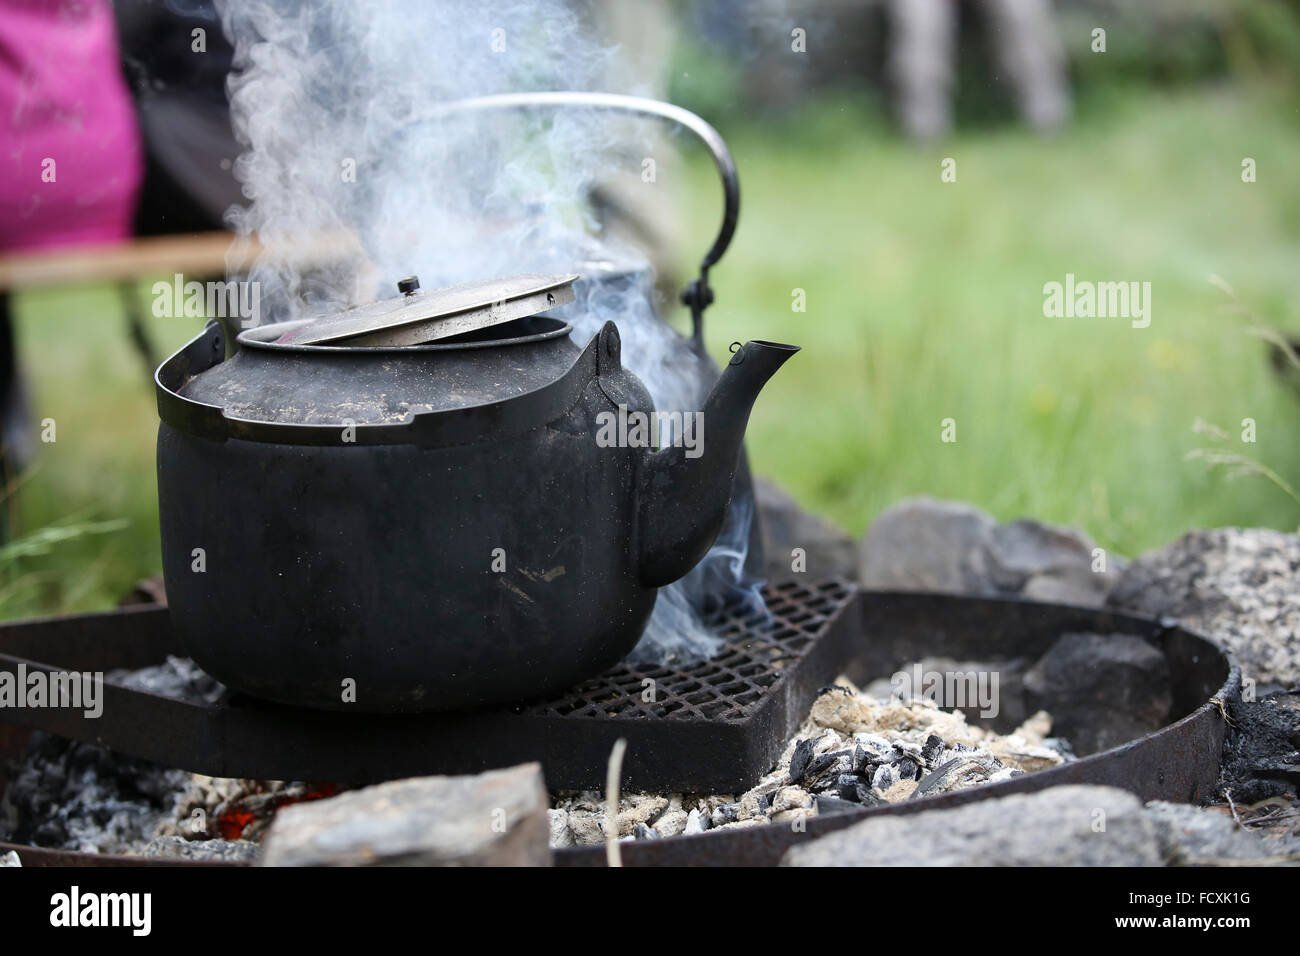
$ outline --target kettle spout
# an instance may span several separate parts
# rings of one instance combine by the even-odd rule
[[[723,526],[747,422],[758,393],[771,377],[800,347],[764,341],[751,341],[735,351],[698,414],[697,443],[689,448],[682,444],[671,445],[649,455],[639,478],[639,576],[645,586],[662,587],[682,577],[704,557]]]

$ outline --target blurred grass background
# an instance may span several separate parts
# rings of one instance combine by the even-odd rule
[[[9,498],[11,538],[21,542],[48,535],[49,528],[65,528],[74,533],[65,540],[50,543],[45,553],[0,556],[0,614],[9,617],[110,607],[141,578],[161,573],[154,464],[157,415],[150,372],[130,344],[123,305],[115,285],[87,285],[27,292],[17,298],[18,351],[28,380],[31,417],[37,422],[53,418],[55,442],[38,445],[38,460],[15,482],[21,486]],[[200,319],[153,318],[149,312],[148,284],[139,288],[150,330],[159,349],[179,346],[203,326]],[[122,527],[99,527],[114,520]]]
[[[1218,273],[1265,322],[1296,328],[1296,263],[1300,253],[1300,133],[1292,101],[1226,88],[1133,94],[1111,109],[1085,112],[1064,134],[1046,140],[1018,129],[966,132],[932,149],[880,135],[848,107],[834,108],[780,130],[750,131],[731,140],[742,175],[742,215],[736,243],[712,275],[719,299],[706,318],[709,345],[720,357],[731,339],[772,338],[805,346],[762,393],[748,435],[756,469],[856,534],[881,509],[904,495],[926,494],[972,501],[1005,519],[1026,515],[1084,527],[1105,546],[1129,555],[1164,543],[1193,527],[1231,524],[1297,528],[1298,504],[1263,479],[1228,480],[1183,456],[1207,441],[1191,431],[1198,416],[1240,437],[1243,418],[1257,422],[1257,444],[1231,446],[1300,481],[1300,404],[1268,369],[1266,348],[1208,279]],[[1044,282],[1064,281],[1068,271],[1080,279],[1151,281],[1151,327],[1136,330],[1125,319],[1055,319],[1042,316]],[[707,236],[716,223],[715,177],[705,158],[691,163],[694,235]],[[1258,161],[1258,182],[1241,182],[1242,156]],[[957,160],[957,183],[940,183],[942,158]],[[940,442],[941,420],[957,420],[957,443]],[[807,313],[791,312],[794,288],[806,290]]]
[[[1300,483],[1300,403],[1268,368],[1266,348],[1208,278],[1221,275],[1264,322],[1298,332],[1295,274],[1300,242],[1300,131],[1293,64],[1300,63],[1300,21],[1293,3],[1254,3],[1222,30],[1202,23],[1183,43],[1165,47],[1146,18],[1102,74],[1095,59],[1076,62],[1076,118],[1062,133],[1046,138],[1024,131],[1001,115],[986,80],[964,85],[956,135],[942,144],[921,147],[899,138],[870,88],[826,89],[777,111],[732,110],[741,79],[707,51],[683,42],[670,96],[719,124],[739,164],[743,201],[737,240],[711,276],[719,299],[706,316],[706,340],[720,359],[730,341],[765,337],[805,346],[765,389],[750,423],[749,448],[757,470],[856,535],[883,507],[910,494],[969,500],[1004,519],[1026,515],[1082,527],[1108,548],[1130,555],[1164,543],[1193,527],[1232,524],[1296,529],[1300,506],[1260,477],[1233,481],[1184,456],[1207,442],[1191,430],[1198,417],[1228,430],[1232,449],[1256,456],[1294,484]],[[23,293],[17,300],[19,350],[30,379],[34,419],[54,418],[58,434],[8,501],[12,544],[0,550],[0,617],[109,607],[140,578],[159,573],[154,465],[156,414],[150,374],[128,343],[121,301],[112,286],[83,286]],[[1071,272],[1080,280],[1152,282],[1152,323],[1134,330],[1125,319],[1044,318],[1042,286]],[[708,158],[688,146],[677,198],[687,222],[682,268],[689,273],[717,228],[720,189]],[[157,347],[171,351],[198,330],[198,319],[149,319]],[[1244,418],[1257,422],[1257,444],[1236,442]],[[956,159],[957,182],[939,181],[944,157]],[[957,420],[957,443],[939,440],[944,418]],[[1242,183],[1241,161],[1257,161],[1258,182]],[[794,289],[805,290],[807,312],[791,312]]]

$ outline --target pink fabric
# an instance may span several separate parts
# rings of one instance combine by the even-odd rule
[[[0,0],[0,249],[29,249],[62,245],[111,242],[128,236],[143,163],[139,134],[131,98],[120,71],[115,23],[107,0]],[[47,160],[54,160],[52,183],[44,180],[49,176]]]

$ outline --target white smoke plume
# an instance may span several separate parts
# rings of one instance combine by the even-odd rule
[[[226,0],[221,6],[223,26],[237,48],[229,89],[236,135],[247,148],[235,168],[251,206],[231,215],[238,231],[256,234],[272,250],[259,259],[252,273],[278,319],[328,312],[394,293],[396,279],[415,272],[426,288],[500,274],[569,271],[595,227],[583,205],[588,190],[620,157],[612,137],[646,127],[585,111],[434,116],[436,104],[483,94],[531,89],[592,89],[600,87],[614,50],[604,45],[591,15],[561,2],[398,0],[335,3],[319,0]],[[294,251],[325,236],[353,238],[364,254],[325,271],[300,269]]]

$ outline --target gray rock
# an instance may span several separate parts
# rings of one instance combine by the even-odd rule
[[[993,528],[986,554],[991,575],[1001,592],[1009,591],[1029,599],[1087,606],[1101,605],[1118,577],[1118,569],[1126,564],[1119,556],[1106,555],[1104,571],[1093,571],[1096,543],[1077,529],[1054,526],[1027,519],[1022,519]]]
[[[1245,675],[1263,684],[1274,683],[1291,686],[1300,682],[1300,536],[1267,529],[1223,528],[1191,532],[1164,548],[1143,555],[1124,571],[1108,599],[1111,605],[1155,616],[1169,616],[1223,643],[1235,652]]]
[[[803,509],[795,499],[772,482],[761,478],[755,478],[755,495],[759,512],[765,561],[764,567],[766,579],[772,583],[811,577],[815,579],[837,576],[851,579],[856,576],[857,565],[855,544],[851,536],[825,519]],[[792,552],[793,548],[802,548],[806,558],[806,571],[800,574],[792,569]]]
[[[868,529],[859,549],[859,579],[864,587],[876,589],[925,590],[985,596],[1013,596],[1087,606],[1101,605],[1116,578],[1122,559],[1107,555],[1103,571],[1093,571],[1095,543],[1081,532],[1024,519],[999,526],[990,514],[967,504],[919,497],[902,500],[881,513]]]
[[[1153,825],[1162,856],[1168,865],[1194,865],[1211,863],[1222,860],[1238,860],[1259,859],[1269,856],[1271,851],[1259,837],[1238,827],[1231,817],[1221,812],[1185,804],[1153,801],[1146,805],[1146,814]]]
[[[258,844],[248,841],[228,841],[219,839],[190,841],[178,836],[165,836],[152,839],[143,852],[144,856],[161,858],[253,864],[258,859],[259,849]]]
[[[1154,828],[1136,796],[1116,788],[1092,786],[1057,786],[1041,792],[982,801],[950,809],[926,811],[905,816],[872,818],[788,850],[781,865],[795,866],[1157,866],[1162,862]]]
[[[1052,732],[1069,740],[1076,754],[1082,756],[1122,744],[1161,728],[1167,721],[1172,705],[1171,680],[1165,654],[1144,639],[1132,635],[1075,633],[1062,635],[1023,678],[1031,710],[1045,709],[1053,717]]]
[[[271,866],[455,865],[480,866],[550,865],[548,798],[539,764],[532,763],[472,776],[411,778],[352,791],[332,798],[284,807],[276,816],[265,841],[261,864]]]
[[[920,497],[904,499],[882,512],[866,531],[859,552],[859,581],[864,587],[876,589],[928,590],[952,593],[992,594],[985,561],[985,549],[995,523],[990,515],[967,504]]]
[[[1044,572],[1063,567],[1068,568],[1080,558],[1084,543],[1080,535],[1069,529],[1058,529],[1030,520],[1020,520],[991,528],[985,554],[990,558],[989,574],[999,591],[1021,591],[1031,577]]]

